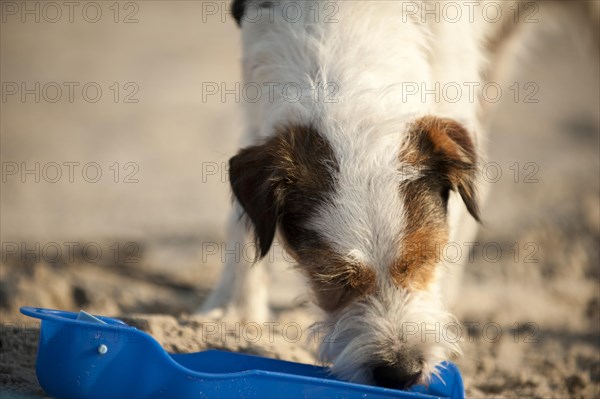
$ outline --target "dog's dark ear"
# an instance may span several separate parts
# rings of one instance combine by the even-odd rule
[[[277,182],[275,178],[275,166],[274,157],[270,149],[270,142],[265,144],[248,147],[243,149],[229,161],[230,184],[235,197],[241,205],[253,227],[256,243],[259,249],[260,258],[264,257],[268,252],[272,244],[276,229],[279,212],[276,195]]]
[[[418,149],[416,153],[421,158],[419,163],[425,166],[433,177],[443,177],[451,189],[458,191],[471,215],[480,222],[480,216],[475,187],[475,179],[477,163],[477,156],[475,147],[469,132],[458,122],[452,119],[428,116],[420,119],[416,123],[413,133]]]

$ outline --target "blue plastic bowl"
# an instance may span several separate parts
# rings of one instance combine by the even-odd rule
[[[213,350],[187,354],[168,354],[150,335],[116,319],[100,316],[78,319],[78,313],[31,307],[21,307],[22,314],[42,320],[36,366],[37,379],[48,395],[60,398],[401,398],[423,399],[433,397],[464,398],[463,383],[457,367],[451,363],[444,363],[440,369],[440,378],[434,377],[429,386],[415,386],[409,392],[351,383],[337,380],[329,373],[327,368],[249,355]]]

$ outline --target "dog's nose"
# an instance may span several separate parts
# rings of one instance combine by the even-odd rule
[[[415,384],[420,378],[422,371],[422,363],[420,357],[413,357],[409,358],[399,359],[399,361],[394,364],[383,363],[374,367],[372,371],[375,382],[378,386],[389,388],[405,389]]]

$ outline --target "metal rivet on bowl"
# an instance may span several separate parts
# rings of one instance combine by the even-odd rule
[[[99,354],[103,355],[107,353],[108,349],[106,345],[103,344],[99,346],[98,349],[97,348]]]

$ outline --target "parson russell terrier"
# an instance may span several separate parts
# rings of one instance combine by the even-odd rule
[[[444,265],[438,250],[448,242],[473,242],[479,216],[477,193],[482,194],[474,171],[483,154],[486,108],[479,99],[482,85],[492,77],[490,64],[496,65],[504,43],[514,30],[514,13],[507,9],[515,2],[365,1],[350,0],[330,1],[289,0],[267,1],[234,0],[231,10],[241,28],[243,44],[243,71],[245,83],[274,90],[247,104],[244,146],[230,161],[230,184],[236,201],[229,225],[229,244],[256,242],[259,260],[266,256],[276,235],[307,277],[316,302],[334,328],[319,350],[323,361],[331,363],[333,373],[345,380],[389,387],[406,387],[416,383],[426,383],[439,363],[461,352],[451,328],[444,334],[407,334],[406,324],[434,332],[455,321],[448,309],[455,295],[462,268],[459,264]],[[261,261],[226,262],[220,282],[202,308],[211,315],[233,314],[240,320],[263,322],[269,316],[267,276]],[[436,95],[430,92],[450,85],[463,87],[461,95]],[[413,96],[415,88],[429,92]],[[502,11],[506,17],[498,18],[494,9]]]

